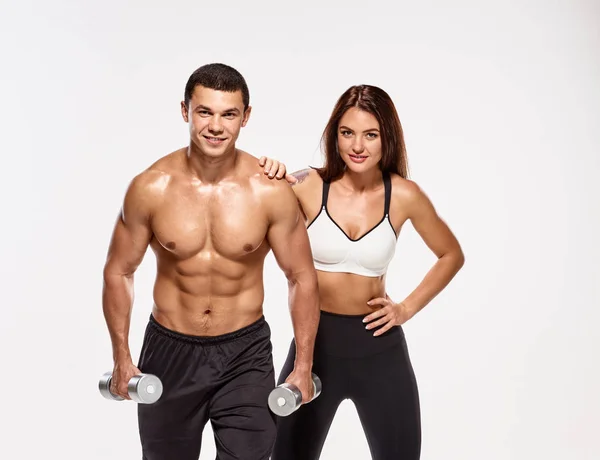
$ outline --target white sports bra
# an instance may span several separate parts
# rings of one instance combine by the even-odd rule
[[[327,209],[327,202],[330,186],[330,182],[323,182],[322,203],[320,212],[307,227],[315,268],[322,271],[351,273],[368,277],[377,277],[384,274],[395,253],[397,236],[389,218],[389,212],[391,196],[391,182],[389,174],[383,173],[385,192],[385,198],[384,215],[379,223],[356,240],[351,239],[332,218]]]

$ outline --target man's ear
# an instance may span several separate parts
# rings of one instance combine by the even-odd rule
[[[181,110],[182,116],[185,122],[187,123],[189,122],[188,109],[186,103],[185,105],[185,101],[181,101]]]
[[[249,119],[251,113],[252,107],[250,106],[248,106],[243,115],[241,127],[245,127]]]

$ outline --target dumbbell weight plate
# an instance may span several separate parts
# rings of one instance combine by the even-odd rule
[[[109,371],[102,375],[99,381],[99,388],[100,392],[104,398],[119,401],[121,401],[125,399],[110,392],[110,386],[112,378],[112,372]]]
[[[317,398],[320,394],[322,390],[322,383],[320,379],[317,375],[313,373],[312,375],[313,385],[314,391],[313,400]]]
[[[302,399],[301,393],[294,385],[283,383],[271,391],[268,398],[268,405],[272,412],[280,416],[287,416],[294,412],[301,403]]]
[[[280,416],[287,416],[294,412],[302,403],[302,397],[301,393],[297,387],[291,384],[283,383],[270,392],[268,399],[268,405],[272,412]],[[317,398],[320,394],[322,390],[322,383],[319,377],[314,373],[312,374],[313,388],[313,397],[311,401]]]
[[[159,400],[163,391],[163,386],[161,381],[157,376],[147,374],[133,376],[128,383],[128,393],[133,401],[144,404],[152,404]]]

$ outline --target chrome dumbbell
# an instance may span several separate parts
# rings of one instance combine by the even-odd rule
[[[302,395],[299,389],[294,385],[286,383],[283,383],[271,391],[268,398],[268,404],[271,411],[278,416],[288,416],[299,408],[302,404]],[[311,402],[320,395],[322,388],[321,380],[313,372],[312,377],[314,392]]]
[[[128,383],[128,393],[132,400],[138,403],[145,404],[152,404],[159,400],[163,391],[163,386],[161,380],[153,374],[140,374],[132,377]],[[102,396],[109,400],[122,401],[124,398],[114,394],[110,390],[110,386],[112,378],[112,372],[107,372],[100,378],[99,385],[99,389]]]

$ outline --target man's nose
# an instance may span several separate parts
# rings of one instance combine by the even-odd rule
[[[223,130],[223,126],[220,117],[216,116],[212,117],[211,118],[208,126],[208,130],[213,134],[218,134],[222,132]]]

